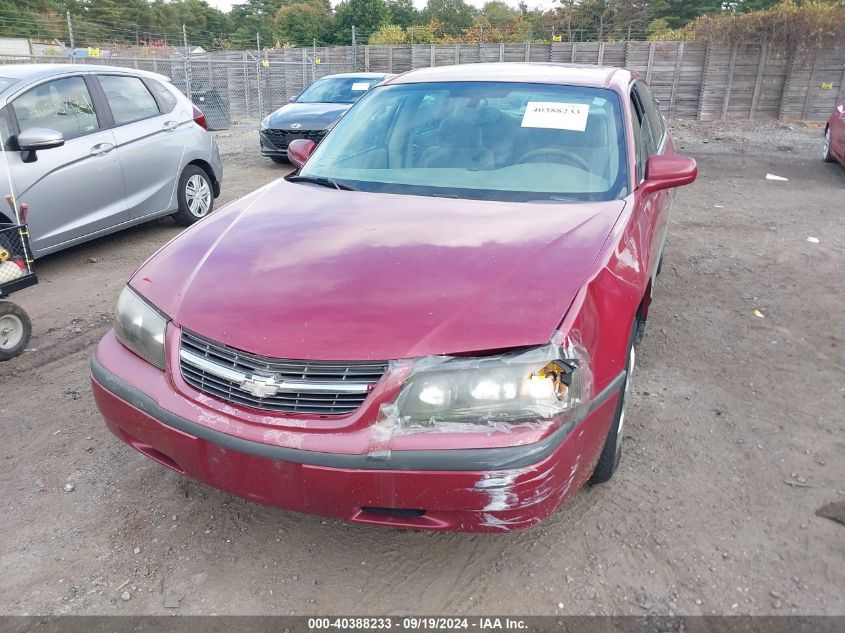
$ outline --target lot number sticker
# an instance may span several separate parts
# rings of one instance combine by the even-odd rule
[[[365,82],[356,82],[352,84],[351,90],[354,91],[367,91],[369,88],[369,83]]]
[[[589,104],[579,104],[552,102],[528,102],[521,125],[520,127],[533,128],[557,129],[583,132],[586,128],[587,120],[589,113]]]

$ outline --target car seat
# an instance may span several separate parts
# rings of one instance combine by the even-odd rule
[[[446,168],[467,167],[473,170],[489,170],[495,168],[494,154],[488,149],[481,146],[481,131],[470,121],[453,117],[443,120],[438,128],[436,145],[426,148],[422,153],[416,166],[424,168]]]

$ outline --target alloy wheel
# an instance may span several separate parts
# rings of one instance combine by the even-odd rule
[[[185,188],[185,197],[189,211],[194,216],[198,218],[204,217],[210,211],[212,196],[210,187],[206,179],[199,175],[195,174],[188,179]]]

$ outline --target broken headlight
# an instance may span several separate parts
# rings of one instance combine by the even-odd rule
[[[446,421],[471,423],[516,422],[545,419],[573,410],[581,403],[583,394],[582,374],[579,366],[582,359],[574,357],[567,358],[562,349],[555,344],[497,356],[468,358],[456,357],[434,357],[417,360],[396,401],[396,413],[405,424],[423,425]]]

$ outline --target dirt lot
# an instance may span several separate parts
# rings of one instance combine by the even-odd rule
[[[841,614],[845,613],[845,527],[813,514],[824,503],[845,499],[845,345],[843,279],[845,268],[845,170],[820,162],[820,129],[771,123],[749,126],[676,124],[680,148],[699,159],[700,181],[678,194],[663,273],[650,314],[649,331],[641,349],[622,467],[609,485],[584,490],[545,523],[527,532],[496,535],[434,534],[350,525],[258,506],[184,479],[132,451],[107,432],[94,406],[88,383],[88,362],[96,342],[109,326],[113,304],[126,277],[155,249],[178,232],[167,219],[38,261],[42,284],[14,297],[29,310],[36,328],[29,352],[0,367],[0,557],[0,612],[16,614],[163,614],[166,594],[182,597],[178,613],[259,614],[389,613],[550,614]],[[257,133],[243,128],[219,134],[226,165],[223,202],[234,199],[284,172],[257,154]],[[765,180],[767,172],[788,178],[788,183]]]

